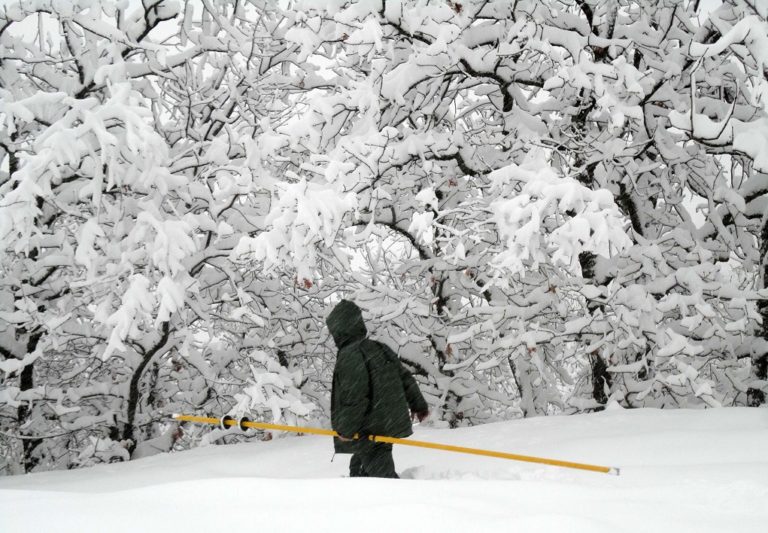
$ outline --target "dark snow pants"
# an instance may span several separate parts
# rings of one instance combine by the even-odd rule
[[[399,478],[395,470],[392,452],[392,444],[382,443],[376,443],[368,441],[360,441],[357,445],[357,452],[353,454],[350,463],[350,477],[370,477],[393,478]]]

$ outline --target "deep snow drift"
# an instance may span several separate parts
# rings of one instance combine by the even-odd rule
[[[616,410],[581,416],[538,418],[452,430],[417,428],[415,439],[620,467],[622,475],[617,476],[407,447],[395,447],[397,469],[411,480],[344,479],[349,456],[337,456],[333,462],[330,438],[284,436],[268,442],[204,448],[82,470],[0,478],[0,529],[4,532],[93,532],[336,531],[416,531],[617,532],[621,531],[766,532],[768,518],[768,409],[741,408],[698,411]]]

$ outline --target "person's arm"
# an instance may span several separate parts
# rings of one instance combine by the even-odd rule
[[[429,406],[421,393],[417,383],[411,374],[401,362],[400,365],[400,375],[409,407],[415,418],[422,422],[429,414]]]
[[[351,438],[362,430],[364,418],[370,400],[368,396],[369,390],[369,375],[362,354],[358,349],[346,351],[337,361],[336,370],[336,384],[339,389],[339,410],[334,429],[340,435],[347,438]]]

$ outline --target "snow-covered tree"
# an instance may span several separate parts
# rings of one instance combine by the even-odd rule
[[[307,277],[316,269],[362,301],[370,301],[369,313],[401,347],[401,353],[429,382],[447,418],[486,417],[505,405],[531,415],[565,407],[595,408],[611,399],[630,405],[745,403],[747,389],[766,385],[748,376],[757,318],[755,303],[765,295],[756,291],[757,208],[748,213],[740,189],[760,158],[759,143],[739,131],[762,132],[763,41],[765,14],[748,2],[727,3],[708,16],[698,12],[698,2],[388,2],[318,7],[312,2],[296,5],[306,16],[287,36],[314,56],[334,85],[315,89],[293,118],[274,132],[296,155],[290,166],[292,185],[275,187],[271,230],[242,242],[240,251],[249,252],[267,266],[290,265]],[[381,253],[362,278],[339,253],[375,237],[381,248],[397,251],[398,260]],[[754,206],[765,195],[749,193]],[[736,55],[727,48],[745,43]]]
[[[2,37],[1,100],[3,162],[0,231],[2,238],[2,423],[12,469],[48,468],[128,457],[140,442],[149,440],[166,449],[183,435],[163,421],[174,410],[228,410],[246,401],[240,395],[250,392],[249,409],[271,407],[269,418],[287,413],[303,417],[315,407],[297,390],[303,383],[302,370],[290,361],[281,366],[263,318],[285,298],[258,304],[243,282],[251,273],[236,269],[227,258],[240,236],[256,230],[257,219],[266,213],[253,154],[262,149],[257,142],[263,120],[276,119],[290,107],[286,95],[297,88],[284,66],[295,61],[296,47],[281,38],[291,25],[290,16],[258,6],[203,3],[199,8],[170,1],[145,1],[142,5],[84,0],[64,4],[54,1],[16,2],[2,8],[0,22]]]

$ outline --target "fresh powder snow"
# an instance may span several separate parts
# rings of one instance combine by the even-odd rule
[[[402,480],[346,478],[349,455],[333,455],[330,438],[310,436],[277,436],[269,442],[204,447],[183,452],[65,472],[49,472],[0,479],[0,514],[5,532],[97,532],[330,531],[433,531],[608,532],[764,532],[768,518],[768,409],[735,408],[707,410],[610,409],[600,413],[560,417],[535,418],[448,430],[417,426],[413,439],[618,467],[620,476],[402,446],[395,447],[395,461]]]

